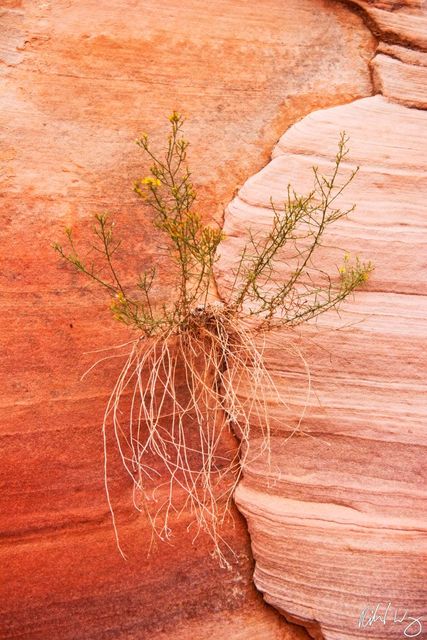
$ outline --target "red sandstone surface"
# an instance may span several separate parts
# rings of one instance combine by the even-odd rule
[[[86,353],[120,342],[128,335],[107,316],[105,297],[57,262],[49,243],[60,238],[64,226],[74,224],[83,236],[93,213],[107,208],[116,214],[118,227],[129,244],[123,263],[144,265],[142,254],[158,260],[156,238],[150,235],[146,214],[131,192],[130,183],[143,172],[140,155],[132,140],[143,130],[153,133],[155,141],[164,138],[164,116],[175,108],[188,115],[187,133],[192,142],[192,165],[206,215],[219,218],[234,189],[266,162],[272,146],[287,127],[314,109],[347,102],[371,94],[371,83],[367,65],[376,42],[358,16],[339,4],[320,0],[265,1],[262,5],[229,0],[212,3],[193,1],[143,2],[123,0],[114,3],[65,1],[3,0],[0,10],[0,125],[0,259],[2,407],[0,434],[1,570],[0,637],[47,640],[178,638],[278,639],[307,637],[264,604],[252,585],[252,559],[245,527],[239,518],[226,534],[239,557],[232,573],[223,572],[209,557],[209,545],[204,539],[192,546],[183,521],[176,527],[173,545],[160,545],[147,560],[148,527],[130,508],[130,485],[117,463],[111,467],[111,482],[127,563],[117,554],[103,488],[101,422],[105,402],[113,386],[116,367],[110,362],[81,382],[80,377],[97,356]]]

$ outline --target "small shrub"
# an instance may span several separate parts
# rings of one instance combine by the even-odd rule
[[[346,258],[336,274],[326,274],[314,261],[327,227],[352,211],[336,208],[336,200],[357,172],[340,181],[340,164],[348,152],[346,135],[341,133],[332,176],[321,176],[315,167],[312,192],[301,197],[289,186],[283,203],[270,202],[273,214],[270,231],[260,238],[250,233],[234,274],[234,283],[224,301],[213,300],[214,269],[224,235],[219,227],[206,224],[195,207],[196,193],[186,161],[188,143],[182,134],[183,118],[175,112],[169,117],[171,129],[164,154],[155,154],[146,134],[136,141],[151,163],[148,176],[134,182],[134,193],[151,207],[153,226],[166,237],[176,286],[176,297],[169,303],[159,303],[154,292],[157,274],[154,266],[143,272],[131,286],[121,281],[115,261],[120,247],[109,214],[96,214],[93,248],[105,258],[102,268],[82,257],[76,247],[72,229],[66,229],[68,248],[56,243],[54,247],[64,260],[106,289],[110,297],[110,309],[115,319],[133,328],[136,334],[108,403],[103,422],[105,460],[107,464],[107,431],[111,427],[123,465],[133,482],[135,508],[145,511],[155,533],[163,540],[171,537],[171,515],[185,509],[193,515],[195,537],[203,529],[212,538],[214,551],[225,566],[227,543],[221,536],[221,525],[229,512],[234,490],[247,463],[253,458],[250,439],[251,425],[256,424],[262,435],[261,453],[269,454],[271,429],[266,404],[266,392],[280,396],[263,362],[262,351],[255,344],[254,333],[282,326],[294,326],[337,306],[367,279],[372,266]],[[105,466],[105,486],[119,550],[119,540]],[[280,261],[285,258],[290,270],[285,282],[280,274]],[[224,443],[231,426],[236,441],[227,449]],[[237,393],[242,380],[248,389],[245,400]],[[130,403],[129,409],[123,409],[126,397]],[[121,419],[127,410],[126,426]]]

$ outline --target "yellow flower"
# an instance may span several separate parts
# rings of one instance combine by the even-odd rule
[[[155,188],[160,187],[162,183],[159,179],[152,176],[144,177],[141,181],[142,184],[146,185],[155,189]]]
[[[180,119],[180,115],[178,112],[174,111],[173,112],[168,118],[171,123],[177,123]]]

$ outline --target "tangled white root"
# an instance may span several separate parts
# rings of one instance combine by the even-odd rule
[[[230,566],[226,556],[234,552],[220,533],[221,526],[229,514],[234,491],[247,464],[259,455],[266,455],[270,464],[271,429],[267,406],[267,396],[283,403],[273,380],[263,364],[263,347],[256,346],[252,332],[238,320],[225,314],[222,308],[212,305],[202,310],[196,309],[184,327],[152,338],[140,338],[129,343],[131,348],[106,407],[103,424],[105,488],[118,548],[123,555],[108,483],[108,433],[111,428],[121,460],[133,483],[133,503],[138,511],[144,510],[151,524],[153,534],[165,541],[171,537],[171,514],[190,513],[195,537],[203,530],[213,540],[213,552],[222,566]],[[250,440],[251,425],[257,428],[257,452],[252,452]],[[244,384],[245,394],[237,393]]]

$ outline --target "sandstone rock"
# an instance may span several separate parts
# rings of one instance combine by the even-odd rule
[[[373,31],[380,39],[378,54],[373,59],[371,63],[375,88],[378,92],[391,99],[411,107],[427,108],[427,64],[426,60],[427,42],[427,9],[423,0],[406,0],[402,2],[394,0],[344,0],[352,6],[356,5],[362,9],[369,25]]]
[[[272,218],[270,198],[279,203],[289,181],[300,193],[311,187],[310,166],[317,165],[324,174],[333,155],[338,132],[345,129],[351,138],[347,169],[362,165],[357,178],[347,190],[343,205],[358,202],[359,209],[330,233],[329,251],[321,264],[331,269],[338,256],[333,248],[339,246],[375,261],[376,268],[370,284],[349,303],[339,319],[329,313],[302,330],[298,336],[283,331],[270,336],[264,354],[286,406],[271,397],[269,411],[274,429],[272,462],[261,456],[249,464],[235,499],[248,521],[256,564],[255,582],[267,600],[289,619],[303,624],[314,638],[329,640],[401,638],[403,634],[425,635],[426,575],[427,568],[425,447],[427,443],[425,392],[427,365],[424,350],[427,305],[425,273],[427,175],[424,150],[427,113],[417,110],[426,106],[426,3],[412,0],[405,2],[356,0],[350,3],[363,9],[369,25],[381,41],[372,63],[375,89],[389,99],[415,109],[394,105],[382,97],[368,98],[342,107],[317,111],[290,128],[276,145],[271,163],[247,181],[227,209],[224,228],[230,238],[217,273],[223,296],[230,287],[230,270],[242,248],[248,226],[255,232],[266,230]],[[314,392],[308,397],[307,361]]]
[[[424,205],[427,194],[427,175],[424,155],[426,114],[397,107],[380,98],[356,102],[347,107],[317,112],[289,130],[278,144],[270,164],[242,188],[228,210],[224,223],[231,242],[222,262],[224,292],[232,265],[250,221],[257,232],[271,219],[270,196],[276,201],[288,181],[303,189],[310,160],[324,170],[333,127],[347,130],[353,140],[349,166],[366,165],[345,197],[351,202],[358,199],[363,207],[364,221],[359,227],[353,215],[330,236],[332,247],[344,242],[354,252],[374,255],[380,264],[366,293],[359,295],[355,311],[344,314],[344,329],[330,315],[302,332],[305,361],[316,361],[310,375],[315,382],[316,401],[306,397],[301,375],[286,348],[287,334],[272,337],[265,353],[271,370],[276,372],[278,389],[289,399],[287,410],[271,401],[270,414],[276,425],[272,464],[260,457],[246,471],[245,481],[238,488],[236,500],[248,520],[256,563],[255,582],[267,600],[292,621],[302,622],[315,639],[340,640],[364,637],[367,632],[371,638],[398,638],[405,634],[423,635],[424,614],[427,597],[424,578],[427,566],[425,457],[426,435],[425,383],[427,364],[421,342],[426,336],[426,290],[424,261],[427,245]],[[373,62],[377,90],[394,101],[419,109],[426,106],[425,55],[410,48],[425,47],[425,5],[419,2],[397,3],[360,3],[379,26],[380,36],[408,46],[382,44]],[[290,434],[304,413],[303,434],[290,440]],[[285,345],[285,362],[280,359],[279,348]]]
[[[368,19],[368,24],[375,33],[382,40],[427,51],[427,16],[424,0],[343,0],[348,4],[357,6],[364,10]]]
[[[404,625],[393,622],[394,608],[413,617],[423,616],[427,595],[424,578],[427,560],[425,447],[427,443],[425,402],[427,365],[423,347],[427,328],[427,307],[425,261],[427,238],[425,211],[427,176],[424,153],[427,112],[398,105],[378,95],[343,106],[314,112],[290,128],[276,145],[271,163],[247,181],[226,211],[224,228],[228,238],[219,269],[220,292],[225,295],[230,283],[230,270],[244,244],[248,226],[254,233],[265,231],[272,218],[270,199],[279,204],[289,182],[302,194],[312,186],[311,166],[316,165],[323,176],[331,171],[339,131],[345,130],[350,138],[350,153],[343,168],[347,172],[360,164],[361,170],[339,201],[344,208],[356,202],[357,210],[331,228],[321,266],[330,271],[340,259],[336,246],[375,262],[375,272],[366,287],[347,303],[340,317],[329,313],[302,329],[299,335],[284,331],[270,334],[264,351],[267,365],[287,406],[270,397],[269,411],[274,429],[272,464],[262,457],[249,464],[236,495],[238,506],[247,518],[256,565],[254,580],[266,599],[291,620],[300,620],[315,638],[343,640],[367,637],[378,639],[402,637]],[[389,601],[391,611],[385,625],[378,621],[370,626],[362,611],[380,606],[382,615]],[[307,398],[307,375],[302,361],[295,354],[297,349],[309,366],[313,393]],[[290,436],[302,416],[301,435]],[[366,628],[357,627],[361,616]]]
[[[374,71],[377,87],[383,95],[411,107],[423,108],[427,108],[427,65],[407,64],[389,56],[379,54],[374,57],[372,65]]]
[[[334,105],[371,94],[371,83],[367,67],[375,42],[358,17],[341,5],[326,6],[322,0],[267,0],[262,6],[230,0],[211,3],[176,0],[165,2],[122,0],[118,2],[3,0],[1,10],[0,72],[2,83],[0,100],[1,264],[0,268],[2,401],[0,441],[2,449],[1,486],[1,564],[4,577],[0,602],[1,638],[75,639],[220,638],[276,640],[306,636],[285,624],[281,617],[265,605],[252,587],[250,549],[242,523],[230,524],[225,533],[239,556],[233,572],[224,574],[209,557],[209,544],[201,539],[192,547],[185,517],[175,528],[174,546],[161,546],[147,559],[150,533],[144,520],[135,516],[130,506],[130,485],[117,463],[111,465],[111,486],[128,563],[117,554],[104,494],[101,425],[104,407],[118,371],[114,359],[80,383],[79,378],[98,356],[88,352],[125,341],[129,336],[106,315],[107,299],[58,262],[49,245],[62,237],[64,225],[77,225],[77,238],[84,238],[94,212],[107,209],[115,213],[119,232],[124,238],[123,266],[129,275],[154,259],[162,272],[161,286],[168,291],[167,264],[140,204],[131,194],[132,181],[147,170],[133,141],[145,129],[157,141],[164,139],[168,114],[175,108],[188,115],[187,135],[193,143],[191,162],[200,190],[200,207],[219,221],[236,185],[261,167],[282,130],[315,108]]]

